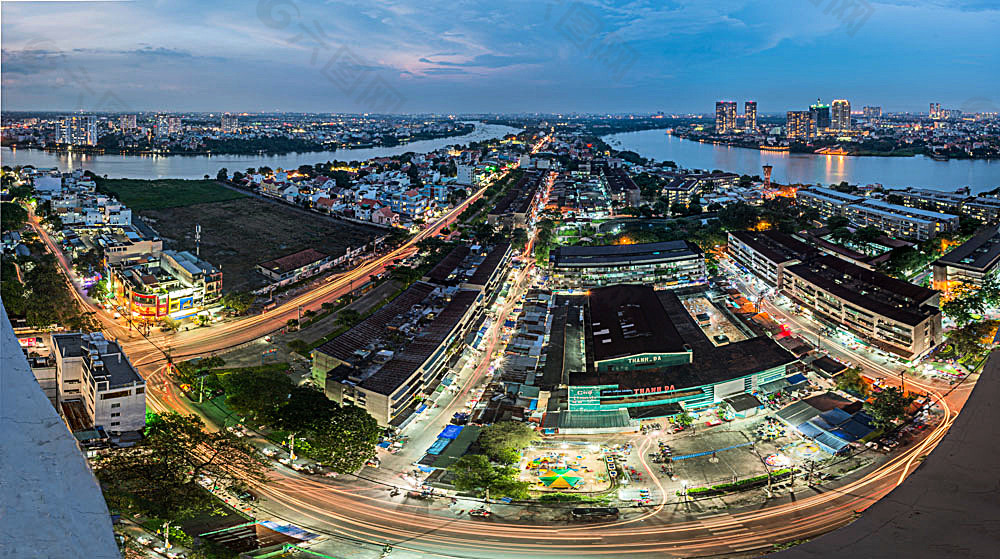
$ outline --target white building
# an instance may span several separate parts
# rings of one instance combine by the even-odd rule
[[[141,431],[145,426],[145,381],[123,353],[118,343],[106,340],[101,332],[56,334],[52,335],[53,351],[56,363],[56,376],[60,409],[64,414],[73,409],[82,409],[84,416],[79,419],[89,422],[88,428],[100,426],[110,433]]]

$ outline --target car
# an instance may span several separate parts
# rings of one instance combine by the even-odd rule
[[[492,513],[488,510],[480,508],[481,509],[474,509],[469,511],[469,515],[473,517],[487,518],[491,516]]]
[[[254,494],[243,488],[235,487],[230,487],[227,491],[229,494],[241,501],[246,502],[251,502],[257,499]]]

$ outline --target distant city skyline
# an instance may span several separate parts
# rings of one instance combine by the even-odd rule
[[[893,2],[858,2],[863,11],[845,15],[820,2],[783,1],[763,6],[744,0],[717,3],[683,2],[653,6],[616,3],[526,2],[474,5],[399,2],[377,6],[349,1],[315,5],[289,1],[148,4],[136,2],[2,3],[4,110],[222,112],[559,113],[711,113],[715,100],[757,100],[760,116],[804,108],[814,99],[849,99],[854,109],[873,104],[888,112],[926,113],[930,102],[969,112],[997,110],[1000,60],[1000,9],[983,2],[943,1],[930,6]]]

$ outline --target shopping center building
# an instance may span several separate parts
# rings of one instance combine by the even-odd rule
[[[551,274],[550,283],[553,289],[582,289],[619,284],[651,284],[659,288],[677,288],[705,284],[707,280],[707,272],[703,253],[696,245],[683,240],[665,242],[623,245],[591,246],[562,246],[552,249],[550,253]]]
[[[561,375],[560,384],[566,388],[565,398],[551,398],[543,426],[561,433],[635,431],[640,420],[672,416],[687,410],[696,410],[714,406],[729,396],[757,391],[764,384],[781,379],[797,371],[797,359],[770,338],[759,337],[721,345],[713,344],[673,291],[656,291],[649,286],[617,285],[590,290],[588,295],[558,296],[555,305],[568,307],[572,320],[552,330],[546,356],[546,376]]]

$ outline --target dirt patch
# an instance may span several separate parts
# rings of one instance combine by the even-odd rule
[[[255,270],[256,264],[308,248],[312,248],[336,256],[343,254],[347,248],[361,246],[381,234],[379,229],[337,220],[254,198],[247,198],[179,207],[140,211],[141,216],[166,240],[169,249],[194,251],[195,224],[201,224],[201,257],[223,270],[223,290],[227,292],[253,289],[266,285],[267,279]]]

